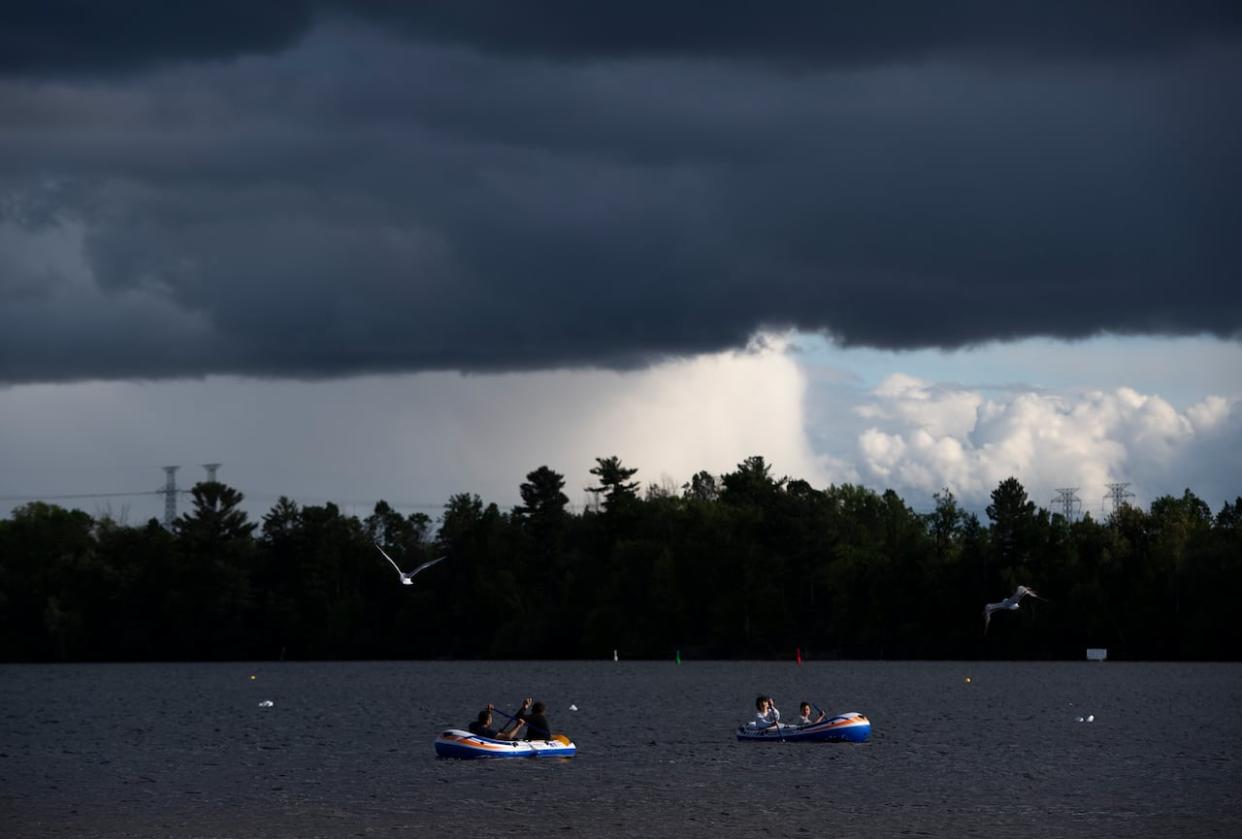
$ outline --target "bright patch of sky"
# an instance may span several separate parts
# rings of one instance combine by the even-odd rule
[[[1215,507],[1237,495],[1242,429],[1242,344],[1207,338],[1168,339],[1104,337],[1073,343],[1033,340],[950,351],[889,352],[838,347],[815,335],[799,335],[791,340],[808,379],[807,432],[813,450],[845,475],[875,488],[893,487],[917,509],[931,507],[933,493],[947,486],[971,509],[981,513],[995,484],[1012,474],[1024,483],[1034,501],[1049,508],[1057,487],[1078,487],[1084,510],[1100,515],[1107,483],[1130,481],[1138,503],[1191,488]]]
[[[1208,393],[1242,395],[1242,344],[1208,337],[1166,338],[1104,336],[1078,342],[1035,339],[948,351],[934,349],[902,352],[840,347],[817,335],[798,334],[792,340],[800,350],[801,362],[815,380],[870,389],[895,372],[938,383],[954,383],[977,389],[1016,388],[1060,391],[1127,386],[1143,392],[1157,392],[1175,405],[1184,406],[1199,401]]]
[[[140,522],[162,514],[162,499],[152,493],[164,481],[160,466],[182,464],[177,483],[184,488],[204,478],[201,463],[222,462],[219,479],[243,491],[252,516],[268,510],[282,493],[301,503],[336,502],[348,512],[365,517],[379,498],[402,510],[436,514],[452,493],[471,492],[507,510],[519,501],[518,487],[527,473],[544,464],[563,474],[571,503],[582,510],[596,457],[616,455],[639,471],[638,480],[677,489],[699,469],[723,474],[752,454],[764,454],[780,471],[825,483],[803,432],[804,377],[793,359],[778,348],[757,348],[674,361],[644,370],[622,372],[587,370],[462,376],[451,372],[366,377],[314,382],[223,377],[156,382],[103,382],[21,386],[0,390],[0,515],[22,502],[17,494],[41,493],[62,504]],[[147,495],[64,500],[63,494],[145,491]]]
[[[380,498],[404,510],[436,513],[451,494],[470,491],[509,509],[525,473],[545,464],[566,475],[566,493],[581,510],[595,457],[619,455],[643,483],[676,488],[701,469],[720,475],[751,455],[764,455],[775,474],[805,479],[818,487],[846,481],[899,492],[916,511],[930,510],[933,494],[946,486],[982,518],[991,491],[1006,477],[1017,476],[1035,502],[1049,509],[1056,487],[1079,487],[1084,510],[1099,515],[1107,482],[1130,481],[1138,504],[1190,487],[1216,509],[1242,492],[1242,346],[1208,339],[1167,340],[1102,338],[1077,344],[1031,341],[951,352],[883,352],[835,347],[816,335],[783,335],[756,340],[749,349],[678,360],[636,371],[575,370],[468,376],[431,373],[304,381],[212,377],[202,380],[26,385],[0,389],[0,516],[34,493],[92,513],[111,512],[135,523],[162,514],[162,465],[182,464],[177,483],[184,488],[204,477],[199,463],[222,462],[219,478],[243,491],[256,518],[284,494],[302,503],[334,502],[363,517]],[[104,493],[141,491],[148,495],[107,497]],[[53,496],[98,493],[80,500]]]

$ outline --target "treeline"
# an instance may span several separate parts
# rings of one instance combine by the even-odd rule
[[[403,516],[381,501],[366,519],[346,515],[335,505],[302,506],[284,497],[256,523],[240,509],[241,493],[218,482],[194,486],[192,507],[169,532],[154,520],[136,528],[36,501],[0,521],[0,660],[96,660],[436,658],[606,658],[616,649],[626,658],[728,658],[792,656],[796,647],[810,658],[1083,658],[1085,647],[1108,647],[1111,658],[1238,660],[1242,651],[1242,633],[1234,610],[1242,600],[1242,497],[1215,513],[1191,492],[1157,499],[1147,511],[1126,505],[1106,520],[1069,521],[1035,505],[1014,477],[993,490],[985,524],[944,491],[930,514],[917,514],[896,494],[847,485],[816,489],[803,480],[775,479],[762,457],[751,457],[723,477],[701,472],[681,489],[650,487],[641,495],[632,470],[613,457],[597,459],[596,506],[579,515],[568,511],[563,476],[544,466],[525,476],[519,506],[506,512],[470,493],[449,498],[437,530],[426,514]],[[1012,593],[1022,583],[1049,599],[995,615],[985,635],[981,608]],[[406,569],[441,555],[448,557],[404,586],[373,544],[378,543]]]

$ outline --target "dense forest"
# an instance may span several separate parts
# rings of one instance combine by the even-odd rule
[[[1242,498],[1214,513],[1191,492],[1156,499],[1147,510],[1124,505],[1105,521],[1069,521],[1032,503],[1018,480],[1009,477],[992,492],[984,523],[944,490],[930,514],[915,513],[898,495],[851,485],[815,489],[804,481],[773,477],[763,457],[751,457],[723,477],[701,472],[679,490],[654,485],[641,494],[632,469],[609,456],[592,469],[598,503],[579,515],[568,511],[562,475],[540,466],[520,484],[521,505],[506,512],[470,493],[450,497],[438,525],[422,513],[404,516],[382,501],[362,521],[331,504],[304,507],[284,497],[258,522],[248,520],[239,491],[215,481],[194,486],[192,507],[169,531],[154,520],[140,528],[35,501],[0,522],[0,658],[5,661],[420,658],[605,658],[615,649],[630,658],[757,658],[802,655],[813,658],[1082,658],[1086,647],[1108,647],[1110,658],[1238,660],[1242,655],[1242,631],[1232,610],[1242,601]],[[995,615],[985,634],[982,606],[1010,595],[1022,583],[1046,597]],[[447,557],[403,586],[376,543],[408,570],[439,555]]]

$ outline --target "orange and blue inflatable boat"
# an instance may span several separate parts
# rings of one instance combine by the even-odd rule
[[[462,759],[496,758],[573,757],[576,753],[576,745],[563,735],[556,735],[552,740],[502,740],[483,737],[459,729],[450,729],[442,732],[433,743],[438,757]]]
[[[777,727],[759,729],[746,724],[737,728],[737,740],[742,741],[800,742],[863,742],[869,739],[871,732],[871,723],[865,715],[855,712],[849,712],[808,725],[791,725],[781,724]]]

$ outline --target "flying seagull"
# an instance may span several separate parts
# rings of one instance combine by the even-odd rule
[[[444,560],[444,556],[425,562],[418,566],[411,572],[403,572],[387,553],[386,554],[377,542],[376,547],[388,562],[392,565],[399,575],[402,585],[412,585],[414,577],[422,571]]]
[[[985,634],[989,626],[991,614],[995,611],[1002,610],[1017,610],[1023,597],[1028,595],[1040,600],[1045,600],[1033,590],[1023,585],[1019,585],[1013,595],[999,602],[986,604],[984,608],[985,628]]]

